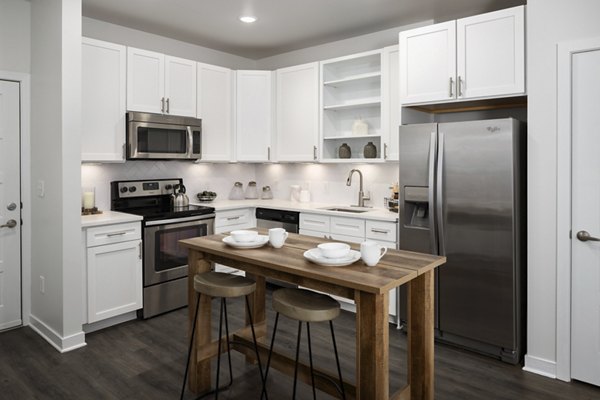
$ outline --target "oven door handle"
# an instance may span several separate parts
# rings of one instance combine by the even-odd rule
[[[144,226],[154,226],[175,223],[199,221],[210,219],[214,219],[216,214],[207,214],[205,215],[197,216],[183,217],[179,217],[170,219],[160,220],[146,221]]]

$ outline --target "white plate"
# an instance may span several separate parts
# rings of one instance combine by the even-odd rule
[[[361,256],[360,252],[355,250],[350,250],[347,256],[340,258],[333,259],[331,258],[327,258],[322,255],[321,250],[317,248],[307,250],[304,254],[304,257],[310,261],[317,264],[325,266],[346,266],[351,264],[359,260]]]
[[[252,249],[261,247],[265,245],[269,241],[269,237],[265,235],[258,235],[256,240],[251,242],[236,242],[231,236],[227,236],[222,239],[223,242],[232,247],[242,249]]]

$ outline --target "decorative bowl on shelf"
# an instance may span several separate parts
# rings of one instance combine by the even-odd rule
[[[215,200],[215,199],[217,196],[218,195],[214,192],[208,191],[204,191],[202,192],[197,194],[197,199],[201,202],[209,202]]]

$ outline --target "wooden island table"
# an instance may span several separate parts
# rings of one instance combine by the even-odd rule
[[[434,269],[446,262],[445,257],[403,251],[389,250],[376,267],[368,267],[360,260],[347,267],[327,267],[314,264],[303,258],[303,252],[327,240],[290,233],[284,247],[276,249],[269,245],[256,249],[234,249],[221,241],[226,235],[214,235],[183,240],[179,243],[189,250],[188,265],[189,336],[194,319],[196,300],[193,284],[194,274],[210,271],[214,262],[246,271],[246,275],[256,279],[256,292],[251,297],[251,306],[261,357],[268,355],[265,303],[265,278],[272,278],[351,299],[356,302],[356,360],[355,383],[345,382],[346,398],[367,400],[408,399],[434,399]],[[389,340],[388,301],[389,291],[405,283],[408,287],[408,379],[407,385],[396,393],[389,394]],[[189,371],[189,389],[195,393],[203,393],[211,388],[210,360],[218,353],[217,341],[211,338],[211,305],[209,296],[202,296],[193,351]],[[255,359],[248,322],[245,327],[230,335],[237,343],[232,348],[245,354],[248,362]],[[274,352],[271,367],[288,374],[293,374],[294,357]],[[321,379],[316,382],[319,389],[337,396],[335,386],[326,380]],[[305,365],[300,365],[298,378],[310,384],[310,369]],[[337,374],[317,369],[321,373],[337,380]]]

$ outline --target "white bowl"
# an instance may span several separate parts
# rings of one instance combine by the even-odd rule
[[[257,231],[245,230],[236,230],[230,232],[230,236],[232,237],[234,241],[240,243],[244,243],[256,241],[258,237],[258,233]]]
[[[327,258],[335,259],[340,258],[347,256],[350,250],[350,245],[343,243],[337,243],[324,243],[317,246],[320,250],[322,255]]]

